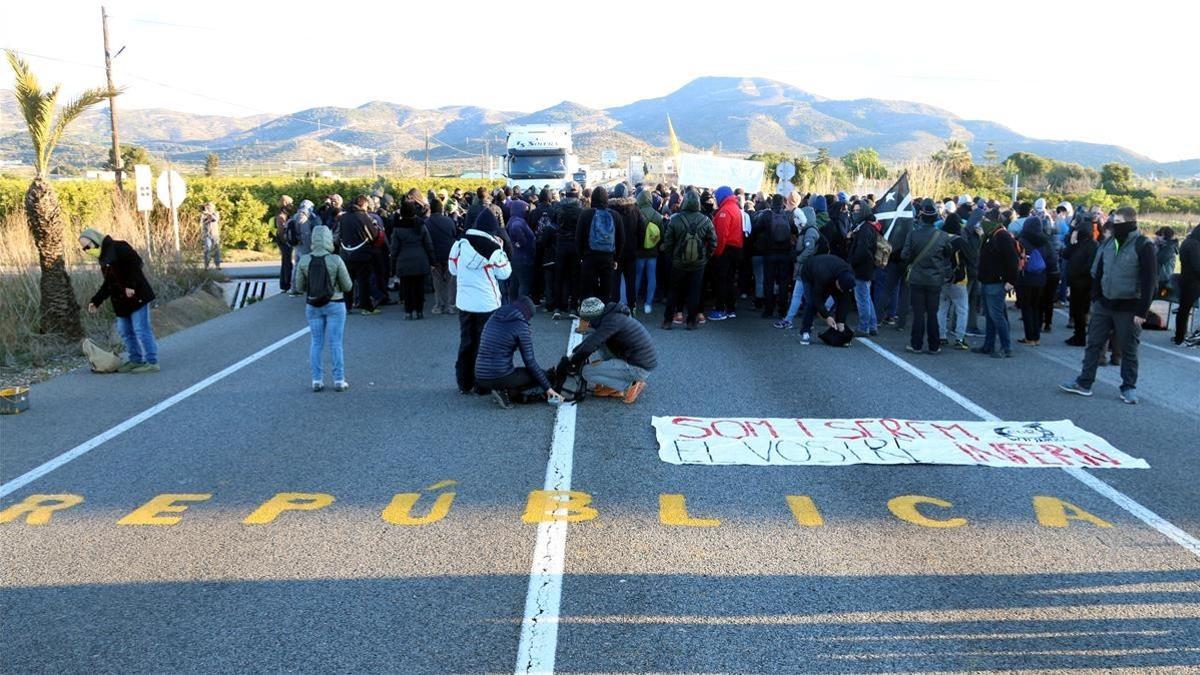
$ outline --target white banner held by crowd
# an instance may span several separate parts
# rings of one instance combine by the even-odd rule
[[[1033,422],[927,421],[887,419],[816,419],[655,417],[651,420],[658,440],[660,460],[671,464],[805,466],[839,466],[857,464],[921,464],[966,465],[1023,468],[1150,468],[1146,461],[1125,454],[1100,437],[1079,428],[1068,420]]]
[[[735,188],[742,187],[746,192],[753,193],[759,191],[762,183],[765,164],[759,161],[742,160],[686,153],[681,153],[678,174],[680,184],[714,189],[721,186]]]

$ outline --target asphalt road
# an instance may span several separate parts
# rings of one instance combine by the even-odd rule
[[[7,672],[174,672],[263,671],[511,672],[516,664],[537,526],[522,520],[531,491],[542,489],[557,411],[548,405],[499,410],[488,398],[459,396],[452,381],[458,323],[450,316],[405,323],[397,307],[375,317],[351,316],[347,329],[348,393],[309,393],[302,299],[275,297],[162,340],[162,373],[137,376],[72,373],[34,387],[30,412],[0,419],[0,483],[7,483],[76,447],[88,450],[0,499],[0,590],[0,670]],[[653,330],[661,362],[637,405],[594,399],[578,406],[571,487],[590,496],[596,517],[568,525],[554,668],[564,672],[862,672],[1065,669],[1200,670],[1200,557],[1063,470],[936,466],[751,467],[670,465],[659,460],[650,418],[655,415],[976,420],[978,416],[862,344],[842,350],[812,345],[747,315],[694,332]],[[902,335],[888,329],[875,342],[1002,420],[1071,420],[1152,466],[1147,470],[1097,470],[1090,473],[1192,537],[1200,537],[1200,356],[1170,347],[1165,333],[1147,334],[1143,350],[1139,407],[1117,402],[1114,372],[1104,372],[1091,400],[1062,394],[1054,386],[1074,374],[1081,352],[1061,345],[1062,329],[1004,362],[959,352],[932,356],[905,354]],[[966,519],[961,527],[928,528],[892,516],[889,499],[918,494],[951,503],[930,516]],[[1062,499],[1110,526],[1075,519],[1050,528],[1036,517],[1034,496]],[[35,495],[76,495],[83,500],[34,525],[12,508]],[[539,316],[534,324],[538,351],[547,366],[563,352],[570,326]],[[809,497],[821,524],[796,520],[787,497]],[[685,500],[689,524],[666,524],[659,504]],[[164,494],[187,510],[138,509]],[[272,350],[216,379],[211,377],[266,349]]]

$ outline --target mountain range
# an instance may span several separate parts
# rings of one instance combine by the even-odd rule
[[[1139,174],[1190,176],[1200,173],[1200,159],[1163,163],[1117,145],[1030,138],[995,122],[963,119],[946,110],[919,103],[876,99],[830,100],[782,82],[761,78],[699,77],[666,96],[599,110],[568,101],[530,114],[464,105],[425,109],[376,100],[354,108],[318,107],[287,114],[238,117],[193,114],[160,109],[120,110],[121,139],[182,162],[197,162],[213,151],[224,161],[311,161],[334,164],[359,161],[373,153],[384,165],[422,160],[428,131],[432,159],[477,162],[486,138],[491,140],[493,154],[501,154],[506,125],[542,122],[571,122],[578,153],[593,162],[603,148],[614,148],[621,154],[659,154],[667,144],[666,118],[669,114],[684,149],[712,149],[727,156],[773,151],[812,155],[821,147],[838,156],[858,147],[874,147],[885,161],[896,162],[931,155],[953,137],[964,142],[979,162],[990,142],[1001,158],[1019,150],[1095,168],[1112,160],[1130,165]],[[107,107],[86,112],[61,145],[67,160],[77,164],[102,164],[108,145]],[[28,160],[29,148],[11,92],[0,92],[0,160]]]

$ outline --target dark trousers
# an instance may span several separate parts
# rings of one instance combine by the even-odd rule
[[[884,296],[885,304],[883,310],[884,318],[896,318],[899,326],[903,326],[906,322],[908,311],[910,304],[909,287],[905,279],[906,268],[900,262],[889,262],[885,269],[885,287]]]
[[[939,286],[921,286],[909,284],[909,291],[912,313],[913,311],[910,343],[913,348],[920,350],[927,337],[929,351],[940,349],[940,337],[937,317],[941,291]]]
[[[1182,343],[1187,333],[1192,307],[1200,296],[1200,283],[1189,283],[1180,281],[1180,302],[1176,318],[1175,339],[1176,344]]]
[[[370,311],[375,308],[372,282],[374,263],[373,258],[367,257],[360,260],[347,260],[347,268],[353,282],[355,300],[360,308]],[[347,304],[350,309],[351,302],[348,298]]]
[[[1113,354],[1120,352],[1121,390],[1136,388],[1138,373],[1138,347],[1141,331],[1133,322],[1134,313],[1130,311],[1114,311],[1104,307],[1099,301],[1091,304],[1088,324],[1087,341],[1081,373],[1077,379],[1079,385],[1089,388],[1094,384],[1099,358],[1110,341],[1110,333],[1115,340]]]
[[[1048,327],[1052,326],[1053,321],[1054,305],[1060,281],[1060,275],[1055,274],[1053,275],[1048,275],[1046,284],[1043,288],[1040,300],[1041,317],[1043,326]]]
[[[401,277],[401,288],[403,299],[405,312],[409,313],[416,312],[423,312],[425,297],[425,287],[427,275],[406,275]]]
[[[720,256],[715,259],[715,272],[716,295],[715,309],[724,312],[732,312],[736,310],[737,290],[737,274],[741,259],[742,248],[727,247]]]
[[[580,300],[579,293],[579,281],[580,263],[573,251],[568,251],[559,250],[554,270],[555,301],[554,306],[556,310],[567,312],[577,308]]]
[[[293,247],[282,242],[280,245],[281,263],[280,276],[280,286],[282,292],[290,291],[293,274]]]
[[[510,277],[508,287],[508,296],[510,300],[515,300],[523,296],[533,296],[534,268],[533,263],[520,263],[514,262],[512,275]]]
[[[1086,340],[1088,316],[1091,300],[1090,296],[1093,282],[1090,278],[1083,280],[1069,281],[1069,312],[1074,328],[1073,336],[1077,341],[1082,342]]]
[[[704,274],[703,270],[688,271],[676,269],[672,269],[664,317],[664,321],[671,321],[676,312],[683,312],[686,306],[686,317],[689,325],[696,323],[700,305],[700,294]]]
[[[501,378],[482,380],[477,381],[480,387],[491,390],[502,390],[507,392],[514,403],[523,403],[546,399],[540,395],[541,389],[536,379],[527,367],[516,367],[512,372]]]
[[[580,291],[581,299],[595,297],[605,300],[610,298],[613,274],[613,258],[611,254],[590,254],[583,257],[580,264]]]
[[[472,391],[475,387],[475,364],[481,337],[485,324],[493,312],[478,313],[474,312],[459,311],[460,333],[460,342],[457,360],[455,366],[457,383],[460,391],[467,392]]]
[[[385,247],[372,247],[372,270],[374,282],[374,291],[373,296],[383,304],[390,304],[390,296],[388,291],[389,273],[391,267],[389,250]]]
[[[542,284],[542,304],[548,310],[552,310],[557,309],[556,299],[556,295],[554,291],[554,275],[555,265],[543,266],[534,276],[540,275],[543,279]]]
[[[1044,286],[1019,286],[1016,288],[1017,294],[1017,301],[1020,306],[1021,314],[1024,327],[1024,336],[1026,341],[1040,341],[1042,321],[1041,303]]]
[[[982,313],[986,314],[983,301],[982,284],[977,280],[973,280],[969,283],[968,294],[967,331],[978,333],[978,316]]]
[[[769,253],[764,256],[764,305],[763,309],[764,315],[777,315],[781,317],[786,314],[790,297],[788,290],[788,282],[792,276],[793,261],[789,253]]]
[[[831,298],[834,302],[832,309],[835,322],[844,324],[848,313],[849,304],[853,295],[852,291],[836,291],[831,293],[826,289],[810,288],[809,283],[805,283],[804,290],[805,296],[801,327],[801,333],[811,333],[817,314],[824,311]],[[795,283],[803,283],[798,278]]]
[[[635,289],[637,259],[633,256],[621,258],[619,269],[613,271],[612,275],[610,300],[624,303],[631,309],[636,308],[636,287]],[[621,297],[623,288],[625,297]]]

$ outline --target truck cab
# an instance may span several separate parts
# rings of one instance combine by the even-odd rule
[[[536,190],[548,185],[553,189],[560,189],[570,182],[578,166],[578,160],[572,152],[571,125],[561,124],[532,124],[507,127],[507,148],[504,165],[508,186],[524,190],[532,187]]]

